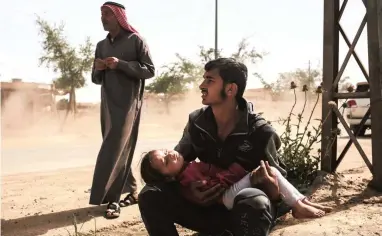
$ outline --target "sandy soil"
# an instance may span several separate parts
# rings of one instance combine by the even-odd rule
[[[36,235],[68,235],[67,230],[74,234],[73,220],[75,216],[81,232],[91,233],[95,226],[97,229],[97,235],[111,236],[118,235],[148,235],[140,219],[137,207],[124,208],[121,217],[115,220],[107,220],[102,217],[104,207],[89,207],[87,203],[89,195],[87,191],[92,174],[92,168],[78,168],[51,172],[27,174],[8,176],[3,178],[2,209],[2,235],[6,236],[17,235],[29,236]],[[367,184],[370,179],[370,175],[366,167],[349,170],[335,176],[321,176],[316,183],[317,188],[313,195],[314,201],[324,203],[335,208],[334,212],[320,219],[309,221],[302,221],[294,220],[289,214],[287,219],[276,227],[271,235],[378,235],[382,232],[381,219],[382,195],[367,188]],[[182,235],[189,235],[193,232],[181,229]]]
[[[113,236],[118,235],[147,235],[136,206],[123,208],[121,217],[112,221],[102,218],[104,207],[93,207],[88,205],[90,183],[92,178],[93,167],[100,142],[98,110],[83,113],[74,120],[70,118],[60,130],[62,119],[40,116],[35,120],[33,125],[27,124],[21,129],[14,128],[14,123],[2,113],[2,191],[1,219],[2,235],[8,236],[63,235],[74,235],[73,219],[75,219],[81,232],[93,235],[92,230],[97,229],[97,235]],[[288,216],[286,220],[278,225],[271,235],[381,235],[382,207],[382,195],[366,188],[371,176],[356,149],[352,147],[340,167],[338,176],[320,175],[315,183],[313,197],[315,201],[335,206],[335,211],[321,219],[306,221],[297,221]],[[133,168],[137,170],[140,153],[149,149],[163,147],[172,147],[180,135],[186,121],[188,112],[200,105],[191,99],[187,99],[188,103],[181,105],[182,109],[173,110],[170,115],[163,114],[155,104],[149,104],[144,111],[135,161]],[[262,111],[269,120],[275,120],[286,115],[291,105],[290,101],[276,103],[265,101],[257,101],[255,105],[258,111]],[[359,140],[366,154],[371,157],[371,139],[367,137]],[[339,152],[348,140],[346,136],[339,139]],[[193,232],[180,228],[181,235],[192,235]],[[314,117],[321,116],[319,108]]]

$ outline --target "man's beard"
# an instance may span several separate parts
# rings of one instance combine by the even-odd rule
[[[219,105],[224,103],[227,99],[228,98],[226,92],[225,94],[225,90],[224,88],[222,89],[221,90],[219,94],[220,96],[220,100],[218,101],[216,101],[212,104],[210,105]]]
[[[116,25],[115,25],[108,23],[104,23],[102,22],[104,30],[109,32],[112,31],[116,30],[118,26]]]
[[[217,105],[223,103],[227,98],[227,93],[226,95],[225,90],[226,89],[222,88],[219,93],[220,99],[221,100],[213,102],[209,105]],[[201,91],[206,93],[206,96],[208,96],[208,89],[202,89]]]
[[[109,31],[110,30],[110,26],[106,23],[102,23],[103,25],[103,27],[105,31]]]
[[[227,98],[227,96],[225,92],[225,90],[223,87],[220,92],[220,95],[223,101]]]

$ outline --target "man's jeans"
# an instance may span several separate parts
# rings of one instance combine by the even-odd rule
[[[160,186],[145,186],[139,195],[139,207],[143,221],[150,236],[178,236],[174,223],[178,224],[189,229],[206,234],[218,235],[227,230],[236,236],[247,236],[257,235],[264,236],[269,235],[270,229],[274,224],[276,212],[276,207],[270,201],[264,192],[255,188],[247,188],[239,192],[235,199],[235,203],[233,208],[230,212],[222,205],[217,205],[205,207],[199,206],[189,202],[179,194],[177,183],[167,183]]]

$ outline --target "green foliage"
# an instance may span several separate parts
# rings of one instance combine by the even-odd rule
[[[348,90],[352,87],[353,87],[353,84],[350,82],[349,81],[350,77],[348,76],[347,76],[343,78],[339,81],[338,87],[338,91],[343,93],[346,92],[352,92]]]
[[[187,91],[187,85],[192,81],[189,76],[187,72],[189,68],[185,68],[186,63],[180,64],[175,63],[170,66],[167,66],[165,71],[160,74],[153,82],[146,86],[146,90],[151,93],[162,95],[162,99],[166,106],[166,112],[170,114],[170,105],[171,101],[175,95],[181,95]]]
[[[228,55],[224,53],[222,49],[221,49],[217,52],[218,57],[229,57],[234,58],[239,61],[247,65],[254,65],[258,63],[263,59],[266,54],[267,53],[261,53],[256,50],[255,47],[251,47],[250,42],[249,44],[248,38],[244,38],[238,43],[236,51]],[[200,51],[199,54],[200,61],[198,63],[201,69],[201,74],[202,76],[203,70],[204,64],[205,64],[209,61],[214,59],[215,55],[215,51],[214,48],[206,48],[202,46],[199,46]],[[255,72],[254,75],[259,78],[261,78],[260,74]]]
[[[178,73],[182,75],[182,76],[186,82],[191,84],[195,87],[202,77],[204,72],[203,65],[196,63],[192,62],[191,60],[187,59],[179,54],[176,54],[177,60],[173,65],[177,68]]]
[[[294,103],[286,119],[281,119],[277,122],[284,126],[285,130],[280,136],[282,144],[280,152],[288,172],[288,180],[298,187],[303,188],[310,185],[315,178],[318,170],[321,157],[321,151],[319,148],[316,152],[314,145],[321,142],[322,125],[325,121],[321,122],[321,119],[316,119],[312,120],[313,115],[319,101],[321,92],[322,94],[321,86],[317,87],[314,91],[316,98],[314,105],[304,126],[302,117],[304,116],[307,103],[307,98],[309,91],[308,86],[304,85],[303,87],[303,91],[305,95],[304,104],[302,110],[297,115],[297,119],[292,119],[297,101],[296,89],[297,87],[295,83],[291,81],[290,88],[294,93]],[[317,123],[313,123],[313,121],[317,121]]]
[[[60,99],[57,103],[56,106],[57,110],[66,110],[69,104],[69,103],[68,99],[62,98],[64,99]]]
[[[264,88],[269,91],[271,95],[273,100],[277,100],[284,91],[286,90],[289,79],[288,80],[289,75],[288,77],[285,73],[281,73],[283,74],[280,74],[278,79],[274,82],[269,83],[263,78],[259,78],[261,83],[262,83]]]
[[[153,82],[146,86],[146,90],[147,90],[152,93],[159,94],[164,94],[170,97],[175,96],[173,95],[181,94],[187,91],[186,86],[189,80],[185,77],[184,73],[178,70],[179,69],[177,65],[173,64],[171,67],[167,67],[167,70],[160,74]]]
[[[85,73],[90,72],[93,64],[93,46],[88,37],[84,44],[77,49],[69,44],[64,34],[64,25],[62,24],[58,26],[54,25],[51,25],[46,21],[37,16],[36,24],[39,28],[39,32],[43,39],[41,45],[42,45],[43,53],[39,60],[40,66],[44,64],[49,68],[52,68],[54,72],[58,72],[60,76],[54,80],[54,84],[57,89],[67,90],[70,91],[70,102],[72,105],[69,109],[75,109],[75,89],[85,86]]]
[[[207,62],[214,59],[215,55],[214,48],[206,48],[202,46],[199,46],[199,60],[195,62],[188,59],[176,53],[177,60],[173,63],[164,67],[164,70],[153,82],[146,86],[146,90],[149,92],[163,95],[163,101],[165,102],[167,111],[169,111],[169,104],[175,95],[181,95],[188,91],[191,88],[197,88],[203,78],[204,66]],[[250,45],[246,37],[239,42],[237,49],[234,53],[227,55],[223,55],[222,50],[219,50],[218,57],[229,56],[227,57],[232,57],[246,64],[255,64],[262,59],[265,54],[263,53],[258,53],[254,48],[250,48]],[[260,74],[255,73],[256,76],[260,77]]]
[[[314,88],[318,82],[322,80],[322,76],[321,69],[316,68],[312,68],[309,61],[309,67],[305,69],[297,69],[293,71],[280,73],[278,79],[274,82],[269,83],[261,77],[260,80],[263,85],[265,89],[269,89],[274,100],[277,100],[282,93],[289,90],[290,84],[293,81],[298,84],[302,84],[307,86],[310,88]],[[314,97],[316,96],[313,90],[307,93],[307,98]]]
[[[274,101],[275,100],[279,99],[281,94],[289,90],[290,83],[294,81],[298,84],[306,85],[309,88],[314,88],[322,79],[322,69],[318,68],[312,68],[310,61],[308,68],[304,69],[299,68],[293,71],[280,73],[276,81],[272,82],[268,82],[263,78],[260,77],[260,81],[265,89],[269,90]],[[351,84],[348,82],[349,78],[348,76],[341,79],[339,83],[339,91],[343,92],[347,90],[347,89]],[[316,95],[314,91],[309,91],[307,95],[308,100],[315,97]]]
[[[244,38],[238,43],[237,48],[238,49],[234,52],[230,54],[226,55],[221,48],[218,52],[218,57],[229,57],[234,58],[239,61],[243,63],[250,64],[255,64],[259,62],[260,59],[261,61],[266,54],[257,52],[257,50],[253,47],[249,47],[251,46],[248,40],[248,38]],[[202,46],[199,46],[200,52],[199,51],[200,64],[204,65],[206,63],[209,61],[214,59],[215,53],[214,55],[215,51],[214,48],[206,48]]]
[[[266,54],[267,53],[260,53],[253,47],[254,48],[250,48],[250,43],[249,43],[247,38],[244,38],[239,42],[237,51],[231,54],[231,58],[232,57],[243,63],[253,64],[257,64],[259,61],[260,59],[261,61]]]

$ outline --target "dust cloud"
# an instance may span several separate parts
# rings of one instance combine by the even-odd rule
[[[70,141],[71,137],[75,139],[86,137],[92,137],[96,134],[100,133],[99,129],[99,106],[95,105],[87,109],[80,110],[79,114],[75,118],[70,114],[65,120],[66,111],[60,110],[55,111],[45,102],[40,102],[36,99],[32,104],[30,95],[22,92],[14,92],[7,99],[2,101],[1,116],[1,127],[2,145],[8,146],[8,144],[13,146],[18,145],[23,146],[23,144],[33,145],[39,143],[48,143],[57,139]]]
[[[95,104],[89,105],[85,108],[79,108],[75,117],[71,114],[65,119],[66,111],[62,110],[57,111],[53,111],[48,107],[44,107],[39,104],[34,104],[32,109],[27,102],[27,95],[22,93],[13,93],[4,103],[1,111],[2,139],[2,145],[22,145],[25,143],[31,145],[42,143],[46,144],[57,141],[74,142],[101,141],[99,104]],[[151,139],[156,138],[173,140],[180,138],[185,125],[188,120],[188,114],[194,110],[202,107],[200,93],[201,92],[193,90],[181,97],[174,98],[171,102],[169,108],[169,112],[166,112],[166,107],[160,97],[146,94],[142,109],[141,121],[139,139]],[[277,120],[287,117],[294,102],[294,96],[293,92],[284,95],[276,101],[272,101],[271,97],[262,92],[266,95],[256,96],[245,95],[248,101],[251,101],[254,105],[255,112],[262,112],[264,118],[272,122],[272,124],[280,133],[284,128],[278,125]],[[302,92],[297,94],[297,103],[294,109],[294,119],[301,112],[304,104],[304,97]],[[308,117],[314,105],[315,97],[307,103],[304,114],[304,118]],[[314,118],[320,118],[321,114],[321,98],[314,113]]]

